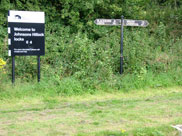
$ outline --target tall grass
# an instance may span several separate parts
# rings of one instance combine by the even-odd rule
[[[31,82],[22,81],[22,79],[17,79],[15,84],[13,86],[10,81],[11,80],[1,83],[0,89],[0,99],[2,100],[11,99],[15,98],[22,99],[25,97],[36,97],[43,98],[61,96],[69,96],[76,95],[91,94],[98,93],[102,91],[109,92],[113,92],[120,91],[127,92],[133,90],[152,88],[180,86],[182,85],[182,71],[178,73],[176,71],[172,71],[170,72],[166,72],[157,74],[150,72],[148,72],[143,75],[130,74],[122,75],[117,75],[113,76],[111,80],[100,81],[93,78],[91,79],[88,78],[79,80],[73,76],[61,79],[61,81],[58,77],[52,76],[54,77],[50,77],[42,76],[41,82],[39,83],[35,80]]]

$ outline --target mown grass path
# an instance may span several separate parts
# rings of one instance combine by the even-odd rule
[[[0,136],[38,136],[46,136],[44,135],[53,136],[67,135],[86,136],[150,136],[173,136],[177,135],[177,131],[171,127],[171,125],[182,124],[182,88],[170,88],[166,89],[148,89],[144,91],[140,90],[127,93],[114,92],[112,93],[101,93],[93,95],[89,95],[66,97],[38,97],[31,98],[27,96],[26,98],[3,100],[0,104]]]

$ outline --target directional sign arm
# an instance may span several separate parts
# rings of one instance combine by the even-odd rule
[[[115,25],[121,25],[121,20],[119,19],[97,19],[93,22],[97,25],[110,25],[108,26],[112,25],[110,26]]]
[[[123,26],[134,26],[143,27],[147,27],[149,25],[148,21],[144,20],[138,20],[124,19],[124,23]],[[117,25],[121,25],[121,19],[97,19],[93,22],[97,25],[107,25],[112,26]]]
[[[144,20],[136,20],[124,19],[124,26],[134,26],[145,27],[149,25],[148,21]]]

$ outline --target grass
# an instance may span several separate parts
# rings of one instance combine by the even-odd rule
[[[169,88],[165,89],[163,88],[132,91],[127,93],[118,92],[108,93],[102,92],[92,95],[87,94],[79,96],[75,96],[63,97],[59,96],[55,97],[31,97],[27,96],[19,99],[7,99],[1,100],[0,107],[0,136],[18,136],[22,135],[35,136],[42,136],[46,135],[51,136],[70,135],[81,136],[174,136],[178,134],[176,130],[170,126],[173,125],[182,123],[182,89],[180,86],[175,88]]]

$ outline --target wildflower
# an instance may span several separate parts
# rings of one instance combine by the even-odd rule
[[[125,133],[126,130],[122,129],[121,128],[121,133]]]
[[[1,57],[0,59],[0,69],[2,69],[6,64],[6,63]]]

